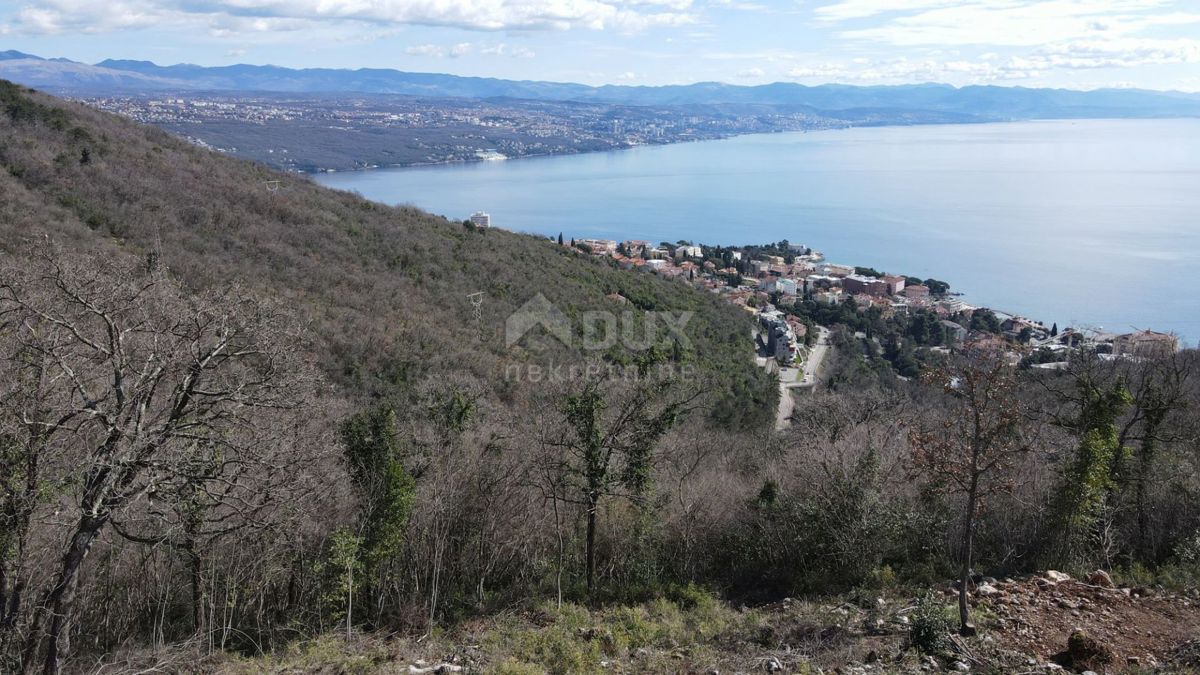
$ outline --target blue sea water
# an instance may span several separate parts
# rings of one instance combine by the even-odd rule
[[[979,125],[888,127],[753,136],[603,153],[319,175],[317,182],[388,203],[407,203],[460,220],[476,210],[490,211],[495,225],[547,235],[730,244],[787,240],[823,250],[828,260],[950,282],[968,301],[1052,322],[1123,332],[1135,327],[1174,331],[1192,346],[1200,336],[1200,119],[1051,121]]]

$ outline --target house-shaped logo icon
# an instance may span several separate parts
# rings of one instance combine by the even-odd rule
[[[507,318],[505,325],[506,346],[511,347],[517,344],[525,335],[538,326],[569,348],[575,342],[569,319],[542,294],[538,293]]]

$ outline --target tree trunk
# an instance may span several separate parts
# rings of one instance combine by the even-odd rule
[[[964,520],[963,546],[958,599],[960,619],[960,634],[964,636],[972,636],[976,634],[976,629],[970,622],[967,593],[970,581],[973,550],[973,530],[976,507],[978,487],[978,476],[974,475],[968,493],[966,515]]]
[[[73,607],[81,566],[98,534],[107,520],[107,516],[98,517],[83,515],[80,520],[63,559],[58,579],[48,595],[45,604],[52,612],[50,627],[46,634],[48,644],[43,664],[43,675],[58,675],[61,670],[62,660],[69,654],[70,642],[70,617]],[[31,637],[33,651],[27,650],[26,671],[32,669],[37,643],[41,640],[36,626]]]
[[[197,635],[201,634],[203,627],[202,580],[201,567],[201,557],[195,549],[195,545],[192,541],[188,548],[188,552],[190,568],[190,577],[193,633]]]
[[[587,522],[586,545],[586,580],[589,599],[593,598],[594,588],[595,560],[595,542],[597,507],[597,497],[593,494],[589,494],[587,500]]]

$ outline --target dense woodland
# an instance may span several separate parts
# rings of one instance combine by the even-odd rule
[[[742,604],[903,584],[937,584],[978,571],[999,576],[1046,568],[1109,569],[1144,581],[1194,586],[1200,575],[1200,366],[1196,352],[1113,362],[1080,353],[1064,371],[1019,370],[986,351],[920,362],[916,378],[900,379],[890,360],[854,347],[843,326],[830,386],[799,401],[790,430],[772,434],[777,383],[753,363],[749,316],[681,283],[618,269],[546,240],[496,231],[478,231],[408,208],[389,208],[195,148],[158,131],[3,83],[0,87],[0,369],[0,671],[84,670],[95,655],[183,643],[198,651],[269,652],[314,635],[369,632],[421,634],[546,601],[609,605],[708,592]],[[687,343],[661,343],[641,351],[588,353],[536,336],[506,349],[503,319],[540,291],[573,321],[590,309],[692,312]],[[589,377],[533,382],[504,377],[513,364],[619,364],[637,377]],[[877,327],[914,343],[934,339],[915,322]],[[479,321],[466,295],[485,292]]]

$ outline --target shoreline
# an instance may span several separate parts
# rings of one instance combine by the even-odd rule
[[[960,127],[1030,123],[1117,121],[1156,121],[1170,119],[1200,119],[1196,117],[1066,117],[1062,118],[1029,118],[991,119],[974,121],[950,122],[871,124],[848,124],[841,126],[819,127],[803,129],[734,133],[706,138],[697,138],[656,143],[645,143],[627,146],[569,152],[532,153],[514,156],[505,156],[505,162],[527,159],[562,157],[621,152],[643,148],[649,148],[719,141],[755,136],[767,136],[787,134],[802,134],[860,129],[932,127]],[[469,165],[499,160],[484,158],[472,158],[398,164],[390,164],[341,169],[291,170],[296,175],[311,176],[344,173],[360,173],[385,170],[432,168],[446,166]]]
[[[832,260],[850,260],[879,269],[902,270],[914,276],[948,278],[963,294],[959,299],[972,305],[992,307],[999,313],[1039,318],[1047,325],[1089,327],[1103,332],[1122,333],[1127,325],[1175,332],[1190,345],[1194,340],[1193,322],[1153,311],[1135,308],[1132,314],[1115,315],[1110,307],[1098,307],[1094,302],[1066,305],[1045,287],[1001,289],[990,274],[980,277],[954,260],[943,266],[936,258],[916,257],[930,247],[910,245],[884,249],[878,244],[863,245],[859,240],[881,235],[887,243],[908,226],[869,211],[842,214],[843,209],[829,213],[819,195],[808,200],[799,230],[776,224],[759,230],[749,225],[763,209],[751,204],[721,209],[719,218],[726,226],[686,225],[633,212],[628,206],[605,217],[565,218],[554,209],[545,217],[528,203],[483,191],[470,198],[439,196],[458,194],[449,187],[462,181],[464,190],[522,176],[573,175],[571,167],[618,167],[599,175],[621,177],[626,167],[657,166],[662,156],[669,172],[679,163],[704,159],[793,156],[792,150],[773,151],[769,148],[795,148],[807,157],[803,147],[827,148],[820,156],[827,156],[841,146],[872,146],[896,137],[897,142],[916,142],[929,137],[934,142],[958,143],[960,138],[1004,139],[1011,133],[1021,138],[1063,135],[1070,143],[1090,142],[1095,135],[1106,133],[1105,121],[1149,129],[1155,125],[1185,123],[1184,127],[1168,126],[1168,138],[1192,129],[1194,120],[1084,119],[1011,121],[965,124],[852,126],[769,133],[788,137],[748,139],[768,134],[738,134],[717,139],[697,139],[686,142],[725,140],[734,142],[705,151],[666,148],[683,142],[636,146],[650,149],[662,146],[661,152],[647,152],[636,155],[598,155],[612,150],[569,153],[582,157],[553,164],[525,163],[506,169],[480,167],[460,172],[396,173],[371,177],[364,173],[346,171],[347,178],[312,176],[313,181],[340,189],[359,190],[384,203],[410,203],[438,213],[453,213],[470,207],[499,213],[508,229],[548,239],[560,231],[580,237],[702,241],[715,245],[740,247],[757,240],[792,239],[811,240]],[[930,235],[952,218],[930,214],[914,215]],[[839,175],[837,166],[806,166],[802,158],[797,165],[802,175]],[[714,166],[691,166],[709,185],[724,169]],[[841,131],[854,130],[852,134],[809,136],[813,131]],[[762,171],[773,172],[771,165],[749,170],[750,179]],[[562,153],[527,155],[519,158],[562,157]],[[634,192],[639,205],[651,197]],[[603,208],[603,203],[590,198],[588,206]],[[916,152],[920,146],[907,145],[905,152]],[[420,165],[427,167],[451,163],[441,162]],[[752,194],[761,197],[765,190],[757,189]],[[920,242],[931,238],[925,234],[919,234]],[[418,168],[413,165],[383,168]],[[822,185],[837,178],[820,179]]]

